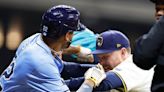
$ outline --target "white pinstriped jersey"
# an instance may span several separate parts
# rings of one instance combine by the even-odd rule
[[[150,70],[144,70],[138,67],[133,63],[132,59],[132,55],[130,55],[127,59],[117,66],[112,70],[114,72],[120,76],[120,77],[125,84],[126,87],[128,92],[150,92],[150,89],[153,76],[154,72],[153,68]]]

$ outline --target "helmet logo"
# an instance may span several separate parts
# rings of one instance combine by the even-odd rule
[[[52,14],[58,18],[62,18],[64,15],[60,12],[55,12]]]
[[[121,47],[121,44],[116,44],[116,47],[119,48]]]
[[[48,27],[44,25],[42,31],[43,29],[43,35],[46,36],[47,35]]]
[[[103,42],[103,37],[99,36],[97,39],[97,44],[100,48],[102,46]]]

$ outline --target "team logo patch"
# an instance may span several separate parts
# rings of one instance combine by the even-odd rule
[[[121,47],[121,44],[116,44],[116,47],[119,48]]]
[[[102,46],[103,42],[103,37],[99,36],[97,39],[97,44],[100,48]]]

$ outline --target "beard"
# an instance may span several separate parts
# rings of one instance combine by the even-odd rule
[[[63,45],[63,49],[65,49],[69,47],[72,41],[68,41]]]

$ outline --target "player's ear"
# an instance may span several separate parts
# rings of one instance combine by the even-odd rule
[[[125,59],[127,54],[127,49],[123,47],[122,49],[121,47],[121,55],[123,59]]]
[[[66,33],[65,38],[66,41],[71,41],[73,36],[73,32],[71,31],[70,33],[70,31]]]

